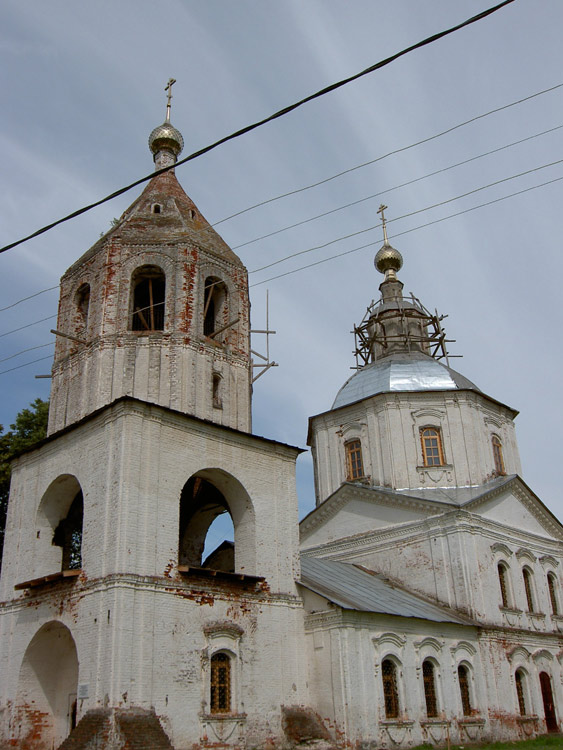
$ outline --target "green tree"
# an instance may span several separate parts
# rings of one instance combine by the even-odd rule
[[[11,461],[19,453],[35,444],[46,436],[49,402],[38,398],[31,403],[29,408],[23,409],[17,416],[14,424],[10,425],[10,430],[4,433],[4,429],[0,424],[0,566],[9,496],[11,471]]]

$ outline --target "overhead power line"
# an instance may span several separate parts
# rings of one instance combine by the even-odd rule
[[[432,35],[380,61],[360,72],[330,85],[292,104],[265,118],[234,132],[195,152],[180,160],[176,164],[153,172],[95,202],[81,208],[64,217],[53,222],[18,240],[0,248],[0,254],[46,232],[59,225],[91,210],[96,207],[117,197],[160,174],[197,158],[225,143],[232,140],[285,115],[308,103],[383,67],[407,54],[437,41],[446,36],[483,19],[515,1],[516,0],[504,0],[498,4],[450,28]]]
[[[389,236],[389,239],[393,239],[429,226],[454,218],[481,208],[501,202],[508,199],[563,180],[563,176],[512,193],[460,211],[438,219],[433,220],[404,231]],[[366,244],[311,263],[260,281],[254,283],[249,286],[253,287],[264,284],[282,278],[347,255],[352,254],[366,248],[379,244],[379,241],[374,241]]]
[[[277,235],[286,231],[316,220],[382,195],[442,173],[528,141],[539,137],[563,128],[563,123],[554,127],[483,153],[469,158],[443,168],[439,169],[395,186],[361,198],[351,202],[297,222],[231,247],[232,250],[236,250],[267,238]],[[374,162],[366,162],[362,167]]]
[[[522,172],[493,182],[431,205],[388,220],[387,224],[439,207],[505,182],[563,163],[563,158]],[[265,270],[288,260],[328,246],[349,238],[371,231],[382,226],[380,222],[376,224],[359,230],[318,245],[293,253],[263,266],[249,271],[249,274],[256,273]]]

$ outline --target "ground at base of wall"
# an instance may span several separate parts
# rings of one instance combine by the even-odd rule
[[[531,740],[496,742],[480,744],[454,745],[450,745],[450,750],[468,750],[469,747],[472,750],[555,750],[560,747],[563,750],[563,734],[550,734],[539,736]],[[422,744],[413,747],[409,750],[436,750],[436,746],[429,744]]]

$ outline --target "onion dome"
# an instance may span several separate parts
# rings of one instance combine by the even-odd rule
[[[182,134],[169,121],[165,121],[162,125],[157,126],[150,134],[148,144],[153,156],[156,156],[159,151],[166,150],[172,151],[176,159],[183,149],[184,145],[184,140]]]
[[[387,242],[385,242],[376,255],[374,261],[374,265],[379,272],[385,275],[385,279],[388,280],[396,277],[396,272],[399,271],[403,264],[403,259],[401,253],[394,248]]]

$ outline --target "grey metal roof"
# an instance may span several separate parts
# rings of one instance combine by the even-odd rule
[[[415,594],[395,586],[378,574],[371,573],[350,563],[301,555],[302,585],[345,609],[359,611],[419,618],[439,622],[451,622],[461,624],[467,624],[472,622],[467,618],[439,605],[429,602]]]
[[[459,373],[427,355],[418,352],[395,354],[361,368],[347,380],[338,393],[332,406],[333,409],[344,406],[380,393],[392,392],[467,389],[478,391],[480,390],[476,385]]]
[[[444,502],[461,506],[471,502],[476,499],[489,493],[493,490],[512,481],[517,475],[513,474],[495,478],[482,485],[462,487],[422,488],[393,490],[395,493],[419,499],[430,500],[436,502]]]

